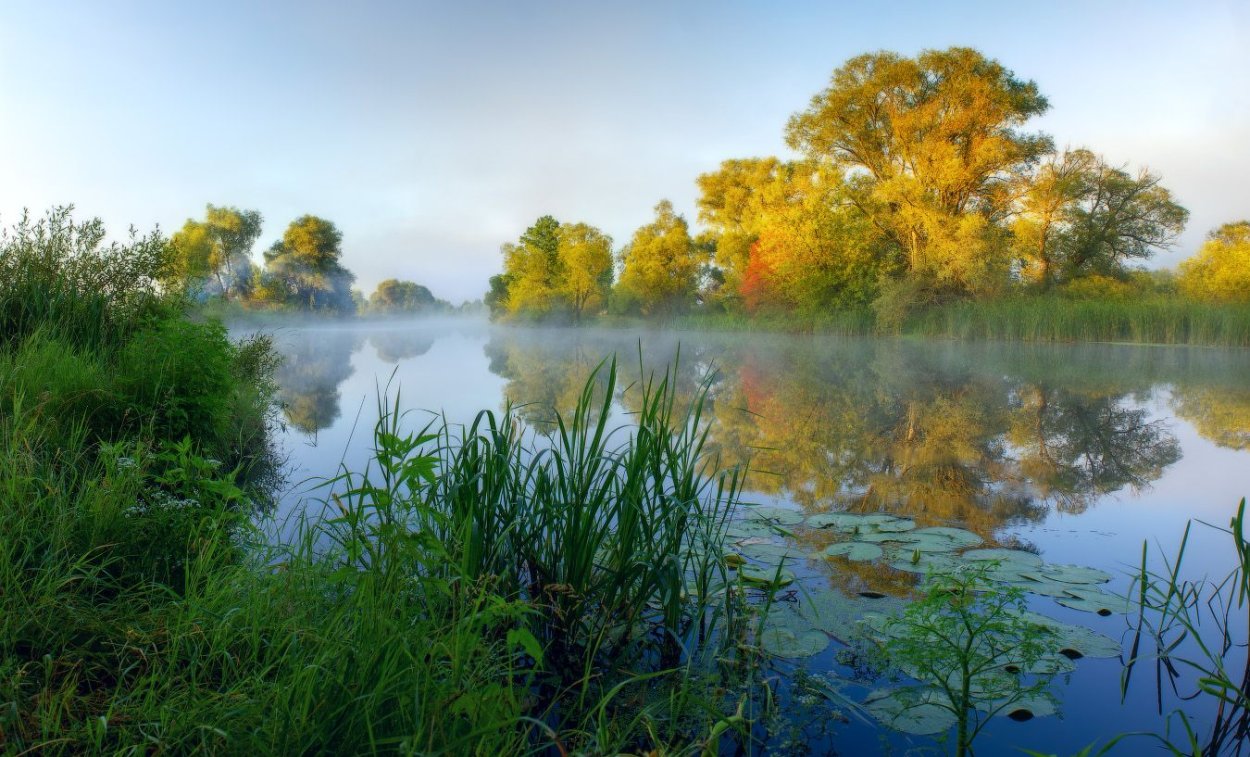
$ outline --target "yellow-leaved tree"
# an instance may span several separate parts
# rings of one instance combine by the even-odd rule
[[[1250,220],[1225,224],[1210,234],[1198,253],[1180,264],[1178,285],[1182,293],[1195,299],[1214,302],[1250,302]]]
[[[703,266],[707,259],[707,252],[693,241],[689,233],[688,224],[682,216],[676,213],[668,200],[662,200],[655,208],[655,220],[635,231],[630,243],[621,253],[622,270],[616,294],[624,310],[637,310],[645,315],[672,314],[684,311],[694,302]]]

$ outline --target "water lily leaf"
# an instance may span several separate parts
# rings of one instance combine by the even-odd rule
[[[804,516],[799,510],[775,506],[748,506],[744,512],[744,517],[749,520],[763,521],[780,525],[795,525],[804,522]]]
[[[944,538],[955,544],[955,548],[972,547],[983,543],[982,537],[965,529],[949,527],[930,527],[917,530],[913,533],[920,535],[930,535]]]
[[[843,512],[825,512],[811,515],[806,520],[806,526],[813,528],[831,528],[840,529],[844,527],[852,528],[860,523],[860,516]]]
[[[1074,584],[1099,584],[1109,582],[1113,576],[1105,572],[1097,569],[1075,565],[1052,564],[1044,567],[1041,572],[1044,577],[1065,583]]]
[[[1104,635],[1084,626],[1067,624],[1034,612],[1025,612],[1020,616],[1052,631],[1052,638],[1049,643],[1058,653],[1070,659],[1078,659],[1082,657],[1099,658],[1109,658],[1118,657],[1122,651],[1122,645],[1120,641]]]
[[[1022,550],[995,548],[969,550],[961,554],[961,558],[967,561],[979,562],[984,561],[1000,562],[1002,567],[1018,566],[1041,567],[1043,563],[1042,558],[1035,554]]]
[[[733,552],[729,552],[724,555],[724,561],[726,565],[732,568],[738,567],[746,563],[746,559],[740,554]]]
[[[794,582],[795,576],[793,572],[787,569],[781,569],[779,574],[775,568],[762,568],[754,566],[744,566],[739,571],[740,578],[745,582],[759,586],[769,586],[780,587],[788,585]]]
[[[938,704],[939,695],[933,692],[896,689],[873,691],[864,701],[864,709],[885,725],[902,732],[917,735],[932,735],[945,732],[956,724],[956,718],[952,712]]]
[[[893,519],[872,524],[877,532],[890,533],[897,533],[910,531],[916,528],[916,524],[913,520],[900,518],[893,518]]]
[[[760,645],[766,652],[780,657],[793,658],[812,656],[818,654],[828,647],[830,640],[828,636],[820,631],[812,629],[796,631],[788,626],[765,627],[760,639]]]
[[[992,703],[988,709],[992,710],[1001,707],[995,714],[999,716],[1022,722],[1038,717],[1046,717],[1055,715],[1057,710],[1054,700],[1050,697],[1043,694],[1025,696],[1015,701],[1000,700]]]
[[[921,551],[911,551],[909,545],[899,551],[892,554],[889,564],[890,567],[903,571],[922,574],[934,572],[948,572],[954,569],[959,563],[949,555],[928,553]]]
[[[1049,581],[1039,581],[1017,574],[1015,580],[1003,580],[1004,585],[1021,589],[1030,593],[1055,598],[1066,597],[1070,596],[1069,591],[1072,585]]]
[[[926,541],[925,537],[921,536],[916,536],[911,532],[892,532],[872,531],[870,532],[857,534],[855,538],[860,541],[879,543],[885,542],[902,543],[913,543]]]
[[[1125,613],[1128,609],[1128,603],[1126,598],[1109,592],[1098,589],[1069,586],[1065,591],[1065,595],[1056,598],[1057,603],[1068,608],[1088,612],[1092,612],[1102,616],[1107,616],[1117,613]]]
[[[743,553],[752,558],[776,562],[783,560],[795,560],[805,557],[806,553],[797,547],[771,542],[764,543],[756,542],[739,544],[739,548]]]
[[[731,539],[743,539],[757,537],[769,537],[777,533],[777,529],[771,522],[760,520],[737,520],[729,524],[725,531],[727,537]]]
[[[832,544],[824,549],[824,555],[832,557],[845,557],[849,560],[858,562],[876,560],[883,556],[883,550],[875,544],[853,541]]]

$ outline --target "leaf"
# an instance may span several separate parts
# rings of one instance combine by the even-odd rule
[[[879,559],[884,555],[883,550],[878,545],[856,541],[849,541],[833,544],[825,548],[822,554],[832,557],[844,557],[853,562],[869,561]]]
[[[829,637],[820,631],[812,629],[806,630],[797,630],[783,626],[765,627],[760,639],[760,645],[766,652],[780,657],[793,658],[813,656],[825,650],[830,642]]]
[[[541,666],[543,658],[543,648],[535,636],[528,630],[524,628],[514,628],[507,632],[506,640],[509,647],[520,647],[531,657],[535,660],[536,665]]]

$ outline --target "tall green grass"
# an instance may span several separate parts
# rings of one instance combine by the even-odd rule
[[[1138,300],[1076,300],[1057,297],[1027,297],[982,302],[970,301],[950,303],[919,311],[909,318],[904,331],[911,334],[949,338],[1033,341],[1088,341],[1202,345],[1236,347],[1250,346],[1250,306],[1220,305],[1194,302],[1177,297],[1155,297]]]

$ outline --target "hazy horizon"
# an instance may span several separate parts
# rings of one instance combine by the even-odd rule
[[[413,279],[451,302],[479,298],[501,262],[498,250],[542,214],[598,225],[621,246],[663,197],[694,223],[697,175],[732,157],[788,154],[781,135],[786,119],[826,84],[831,71],[853,55],[882,48],[907,54],[954,45],[974,46],[1040,86],[1052,109],[1029,127],[1052,134],[1057,145],[1087,146],[1116,163],[1151,167],[1193,215],[1178,246],[1151,264],[1170,267],[1193,251],[1212,227],[1249,216],[1250,132],[1250,4],[1228,2],[1180,4],[1115,2],[1086,7],[1071,3],[1012,7],[969,2],[954,8],[909,4],[867,7],[837,4],[636,3],[611,8],[575,3],[368,4],[348,10],[334,3],[217,4],[201,7],[145,2],[107,4],[14,2],[0,13],[0,225],[9,225],[24,206],[38,213],[55,204],[75,203],[81,216],[102,216],[116,236],[130,224],[172,232],[211,203],[258,209],[266,218],[258,252],[299,215],[312,212],[335,222],[344,233],[344,262],[367,293],[383,278]]]

